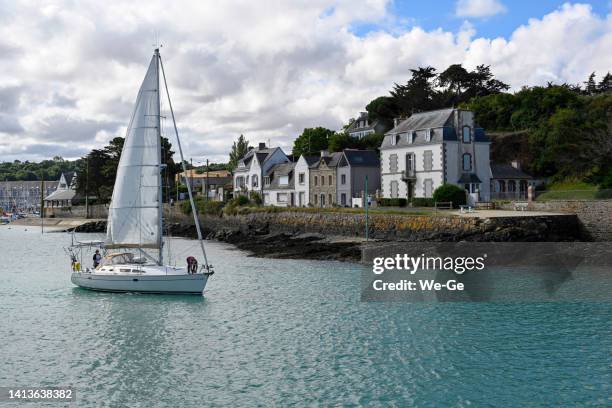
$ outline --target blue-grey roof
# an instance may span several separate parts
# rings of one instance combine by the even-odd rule
[[[266,186],[264,184],[264,189],[268,190],[273,189],[294,189],[294,170],[296,163],[294,162],[290,162],[288,163],[283,163],[277,164],[271,167],[266,174],[266,176],[271,177],[270,185]],[[288,183],[287,185],[279,185],[280,176],[289,176]]]
[[[345,149],[343,152],[348,162],[351,166],[368,167],[378,167],[380,163],[379,157],[377,152],[373,150],[367,150]]]
[[[532,177],[511,165],[507,164],[491,164],[492,178],[497,179],[531,179]]]
[[[388,132],[388,134],[397,134],[415,130],[435,128],[441,128],[447,126],[452,126],[452,114],[454,110],[453,108],[446,108],[448,109],[443,109],[412,114],[409,118],[400,123]]]
[[[481,183],[482,181],[478,178],[476,174],[471,173],[469,174],[461,174],[463,175],[459,178],[458,183]]]

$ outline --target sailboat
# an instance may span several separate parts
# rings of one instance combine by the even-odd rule
[[[159,49],[156,48],[139,91],[124,142],[119,163],[108,216],[106,240],[99,242],[74,242],[67,250],[71,260],[71,282],[80,287],[100,291],[181,294],[202,294],[208,280],[214,272],[212,266],[208,263],[197,213],[190,184],[186,183],[203,261],[199,267],[195,257],[191,257],[189,266],[173,266],[164,264],[162,172],[166,166],[162,163],[160,104],[160,71],[173,122],[183,170],[186,175],[185,162]],[[84,248],[98,247],[106,253],[95,268],[81,268]]]

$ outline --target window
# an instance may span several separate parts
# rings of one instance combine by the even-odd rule
[[[431,142],[432,137],[433,133],[433,129],[427,129],[426,132],[425,138],[426,142]]]
[[[265,176],[264,179],[264,184],[265,186],[269,186],[270,184],[270,178],[269,176]]]
[[[314,176],[314,185],[317,186],[318,184],[318,177],[316,176]]]
[[[469,126],[464,126],[463,128],[462,139],[463,143],[471,143],[471,131]]]
[[[415,140],[416,136],[416,131],[412,131],[408,136],[408,142],[409,144],[413,144]]]
[[[236,180],[236,187],[239,188],[243,186],[244,184],[244,179],[241,175],[241,177],[237,177]]]
[[[258,188],[258,177],[257,175],[253,175],[252,178],[252,187],[256,188],[257,186]]]
[[[328,178],[328,184],[329,186],[333,185],[333,180],[332,175],[329,175]]]
[[[425,179],[424,182],[423,186],[424,190],[424,196],[427,198],[431,198],[433,194],[433,180],[431,179]]]
[[[299,183],[300,184],[304,184],[305,182],[305,173],[299,173],[298,177]]]
[[[346,195],[347,194],[343,193],[341,195],[341,204],[342,206],[346,206]]]
[[[396,181],[391,181],[390,184],[390,188],[391,198],[398,198],[398,182]]]
[[[247,175],[246,178],[246,184],[248,187],[249,181],[249,175]]]
[[[325,195],[323,194],[321,194],[320,199],[320,204],[322,208],[325,204]]]
[[[332,195],[330,194],[328,194],[328,201],[329,205],[332,205],[333,204]]]
[[[426,150],[428,151],[424,151],[423,155],[424,165],[424,170],[427,171],[431,171],[433,168],[433,152],[430,150]]]
[[[341,183],[342,185],[346,184],[346,176],[347,175],[343,174],[341,176]]]
[[[289,176],[287,175],[283,175],[279,177],[279,185],[283,185],[284,186],[289,184]]]
[[[324,186],[325,184],[325,177],[323,174],[320,179],[321,181],[321,186]]]
[[[467,153],[463,154],[463,171],[471,171],[472,169],[472,165],[471,154]]]
[[[314,204],[317,205],[318,203],[318,195],[315,194],[314,197]]]
[[[287,201],[287,193],[277,193],[277,202],[280,203],[286,203]]]
[[[415,161],[414,154],[412,153],[408,153],[406,156],[406,170],[408,171],[415,170]]]
[[[389,157],[389,169],[391,173],[394,173],[398,171],[398,158],[397,154],[391,154]]]
[[[391,144],[393,145],[397,145],[400,140],[400,135],[398,134],[391,136]]]

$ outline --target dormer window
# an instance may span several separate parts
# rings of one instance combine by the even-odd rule
[[[269,186],[270,184],[270,178],[269,176],[265,176],[264,179],[264,184],[265,186]]]
[[[396,134],[391,136],[391,144],[395,146],[396,145],[397,145],[400,140],[400,135],[398,134]]]
[[[426,142],[431,142],[433,133],[433,129],[427,129],[426,132],[425,138]]]
[[[415,140],[416,135],[416,131],[412,131],[407,137],[408,141],[409,144],[413,144]]]
[[[462,139],[463,143],[471,143],[471,130],[469,126],[464,126],[463,128]]]

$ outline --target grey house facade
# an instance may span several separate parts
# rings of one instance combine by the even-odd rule
[[[367,150],[344,149],[337,167],[337,203],[341,206],[353,206],[353,199],[362,198],[368,195],[374,196],[376,191],[380,189],[380,162],[377,151]],[[368,187],[366,193],[366,176]]]
[[[470,203],[490,200],[490,182],[491,176],[489,148],[490,142],[483,129],[475,125],[472,111],[451,108],[414,114],[407,119],[402,121],[386,134],[381,147],[381,186],[382,196],[386,198],[395,198],[432,197],[434,189],[445,183],[455,184],[467,190]]]

